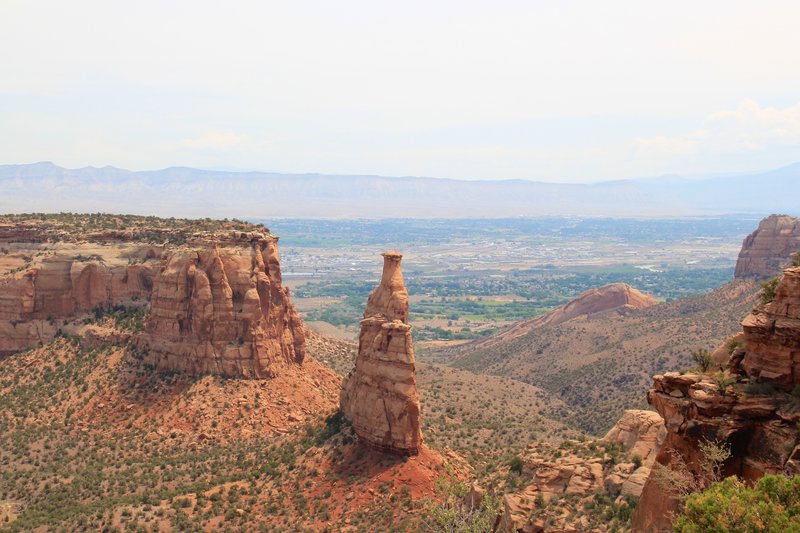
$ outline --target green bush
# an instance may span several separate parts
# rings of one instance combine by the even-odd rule
[[[710,368],[713,362],[711,353],[705,349],[701,348],[691,352],[692,359],[696,364],[700,371],[705,372]]]
[[[762,304],[767,304],[773,301],[776,291],[778,285],[780,281],[780,276],[767,280],[761,283],[762,290],[760,296],[760,300]]]
[[[713,380],[717,386],[719,394],[725,395],[727,387],[735,383],[736,383],[736,378],[732,375],[727,371],[720,371],[714,374]]]
[[[729,340],[726,344],[726,349],[728,354],[732,356],[733,352],[739,348],[745,348],[746,344],[745,340],[740,338],[734,338]]]
[[[754,487],[750,488],[734,477],[730,477],[721,482],[714,483],[704,492],[690,495],[686,500],[683,513],[674,524],[675,531],[681,533],[718,532],[800,532],[800,476],[790,479],[780,475],[765,475]]]
[[[488,494],[484,495],[476,507],[467,506],[464,501],[469,489],[464,483],[447,477],[439,477],[436,482],[436,492],[442,502],[428,501],[421,517],[421,525],[428,531],[435,533],[482,533],[492,530],[500,507],[499,499]]]
[[[518,474],[521,474],[524,466],[524,462],[519,456],[515,456],[508,463],[510,471],[514,472]]]
[[[772,384],[768,382],[750,382],[745,388],[746,394],[755,395],[770,395],[775,394],[776,390]]]

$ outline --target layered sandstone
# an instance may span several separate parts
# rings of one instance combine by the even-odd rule
[[[362,442],[378,450],[401,455],[414,455],[418,453],[422,442],[420,427],[420,409],[415,372],[415,362],[412,344],[411,328],[408,324],[408,293],[405,286],[400,266],[402,255],[396,252],[385,252],[382,280],[370,295],[361,325],[358,353],[355,366],[343,384],[340,401],[342,412],[352,423],[357,435]]]
[[[632,311],[649,307],[659,303],[654,297],[624,283],[613,283],[588,290],[573,300],[543,315],[518,322],[509,328],[485,340],[475,342],[474,345],[490,344],[502,340],[509,340],[526,334],[533,330],[548,326],[560,324],[581,317],[597,315],[604,313],[615,313],[622,314]]]
[[[504,495],[503,509],[497,531],[504,532],[609,531],[607,524],[599,523],[587,511],[594,506],[596,494],[605,493],[621,505],[626,505],[630,498],[638,498],[655,460],[656,452],[665,435],[663,422],[656,412],[629,410],[602,440],[584,442],[568,441],[557,448],[546,442],[532,443],[519,455],[523,465],[520,473],[525,485],[522,490]],[[615,461],[607,450],[609,442],[621,448],[621,455]]]
[[[800,474],[800,400],[791,393],[800,381],[800,268],[785,270],[772,303],[758,305],[743,321],[743,333],[744,346],[731,345],[730,356],[726,368],[731,378],[728,383],[720,381],[721,374],[714,375],[667,373],[655,376],[653,388],[648,392],[648,401],[664,419],[668,434],[657,458],[660,464],[670,465],[680,457],[688,466],[693,475],[701,478],[700,459],[700,443],[704,441],[723,443],[730,447],[731,456],[724,466],[723,475],[735,475],[752,482],[769,473]],[[670,531],[672,516],[679,510],[677,504],[652,477],[647,482],[633,520],[634,529],[638,531]]]
[[[154,257],[161,252],[150,246],[126,247],[107,250],[95,245],[82,244],[78,245],[60,245],[34,251],[22,265],[0,278],[0,355],[7,355],[53,339],[63,320],[101,308],[117,305],[144,305],[151,289],[156,267]]]
[[[112,215],[63,215],[24,218],[10,216],[0,221],[0,355],[7,355],[50,340],[61,330],[68,334],[91,311],[117,306],[149,307],[145,330],[134,342],[157,369],[195,374],[212,373],[233,377],[273,377],[285,365],[302,363],[305,351],[303,326],[289,298],[288,291],[282,284],[277,239],[266,228],[241,222],[172,220]]]
[[[304,336],[302,324],[289,298],[288,289],[282,286],[277,238],[265,232],[236,232],[226,236],[198,240],[170,251],[163,259],[153,282],[150,311],[145,330],[139,341],[139,346],[146,351],[146,360],[160,369],[195,374],[211,373],[234,377],[274,377],[282,366],[302,363],[304,356]]]
[[[774,299],[765,305],[757,306],[742,322],[744,338],[747,348],[741,366],[750,378],[761,381],[767,381],[784,390],[790,390],[800,382],[800,268],[792,268],[785,271],[776,289]]]
[[[761,221],[757,229],[745,238],[736,264],[735,273],[736,278],[750,278],[765,279],[779,274],[782,268],[786,267],[792,254],[800,251],[800,219],[786,215],[771,215]]]

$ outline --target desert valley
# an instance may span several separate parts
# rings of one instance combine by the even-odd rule
[[[373,257],[384,272],[373,283],[356,339],[334,338],[304,325],[284,280],[277,238],[263,225],[237,221],[189,220],[128,215],[8,215],[0,218],[0,440],[0,530],[40,530],[487,531],[650,531],[671,526],[685,497],[660,481],[659,468],[669,468],[705,489],[703,448],[708,441],[727,447],[718,471],[750,481],[775,472],[796,475],[800,467],[798,376],[800,269],[791,266],[800,245],[800,220],[786,216],[769,216],[743,241],[732,280],[707,293],[662,301],[622,282],[595,287],[545,313],[509,323],[492,333],[459,343],[429,343],[416,357],[409,310],[413,305],[399,251]]]
[[[795,0],[550,1],[209,1],[0,0],[0,533],[195,533],[800,533],[800,68],[800,3]]]

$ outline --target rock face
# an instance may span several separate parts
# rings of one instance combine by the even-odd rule
[[[550,325],[557,325],[579,317],[604,313],[624,313],[634,310],[647,308],[658,303],[655,298],[624,283],[612,283],[596,288],[590,289],[571,301],[543,315],[516,323],[508,329],[483,341],[476,341],[475,345],[495,342],[499,340],[509,340],[523,335],[535,329]]]
[[[663,420],[659,414],[651,411],[639,410],[626,410],[620,419],[605,436],[603,440],[618,444],[633,457],[637,457],[641,460],[641,464],[630,471],[624,464],[614,466],[611,473],[605,477],[605,487],[614,497],[618,494],[640,497],[645,483],[649,476],[658,451],[666,436],[666,431]]]
[[[602,440],[585,442],[569,441],[557,448],[546,442],[532,443],[520,454],[523,464],[520,477],[525,480],[525,486],[521,491],[504,495],[503,510],[497,532],[608,531],[607,524],[591,522],[585,510],[594,503],[596,494],[605,492],[620,504],[625,505],[628,498],[638,498],[656,457],[656,451],[666,434],[662,420],[656,412],[629,409]],[[617,462],[606,451],[608,443],[616,444],[623,450]]]
[[[800,380],[800,268],[793,268],[785,271],[777,287],[773,301],[765,305],[756,307],[751,314],[746,317],[742,323],[744,338],[747,348],[741,365],[748,376],[759,381],[767,381],[784,390],[791,390]]]
[[[134,340],[149,362],[159,369],[194,374],[212,373],[233,377],[273,377],[284,366],[303,363],[305,351],[303,325],[290,300],[287,289],[282,286],[277,238],[262,227],[238,223],[248,229],[208,231],[213,221],[165,221],[142,217],[128,220],[131,228],[85,231],[102,224],[118,226],[113,215],[86,216],[71,225],[63,221],[0,223],[0,353],[5,356],[53,339],[59,329],[69,334],[84,315],[94,310],[119,305],[150,308],[144,332]],[[67,215],[63,218],[74,221],[78,216]]]
[[[6,355],[52,340],[63,320],[94,309],[126,304],[144,305],[151,290],[156,268],[152,258],[156,253],[149,247],[127,249],[125,258],[112,253],[103,258],[96,254],[97,246],[77,245],[40,253],[17,271],[0,278],[0,355]],[[137,261],[130,265],[132,259]]]
[[[750,278],[765,279],[779,274],[782,268],[786,267],[791,255],[800,251],[800,219],[785,215],[771,215],[761,221],[757,229],[745,238],[737,262],[735,270],[735,278]]]
[[[422,442],[420,427],[420,410],[415,371],[415,362],[412,344],[411,328],[408,324],[408,295],[400,268],[401,254],[394,252],[385,252],[383,274],[380,284],[370,295],[361,325],[358,353],[355,366],[343,384],[340,401],[341,410],[352,423],[357,435],[362,442],[378,450],[400,455],[414,455],[418,453]]]
[[[723,468],[723,475],[735,475],[752,482],[767,473],[800,474],[800,401],[796,396],[782,391],[792,391],[800,379],[800,267],[785,271],[772,303],[757,306],[743,321],[745,347],[733,347],[727,367],[732,378],[730,383],[721,383],[708,375],[670,372],[654,377],[654,385],[648,394],[648,401],[663,417],[668,433],[657,459],[660,464],[668,465],[680,456],[695,476],[700,476],[700,456],[699,445],[703,440],[727,443],[732,455]],[[640,503],[634,515],[633,526],[636,531],[671,531],[670,513],[678,511],[678,503],[670,498],[652,477],[645,485]]]
[[[173,250],[164,257],[153,283],[150,315],[139,344],[147,353],[146,360],[160,369],[195,374],[211,373],[234,377],[274,377],[282,366],[302,363],[304,355],[304,336],[302,324],[282,284],[276,237],[262,232],[243,232],[228,240],[201,241]]]

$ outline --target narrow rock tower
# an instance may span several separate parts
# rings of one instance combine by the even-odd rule
[[[384,261],[383,275],[380,284],[369,296],[361,327],[358,352],[355,367],[344,381],[340,399],[341,410],[352,423],[357,435],[362,442],[378,450],[399,455],[417,455],[422,441],[420,426],[420,407],[415,375],[415,362],[412,345],[411,328],[408,324],[408,295],[400,267],[402,255],[394,251],[383,253]]]

